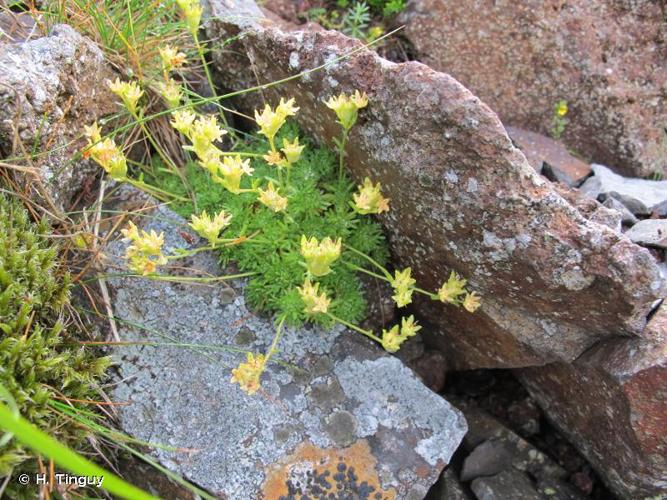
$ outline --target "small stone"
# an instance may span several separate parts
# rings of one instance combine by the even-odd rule
[[[627,226],[631,226],[635,224],[638,220],[636,216],[622,203],[616,199],[612,197],[608,197],[603,203],[603,207],[604,206],[610,209],[618,211],[621,215],[621,221],[622,225]]]
[[[603,206],[599,206],[589,217],[589,220],[606,226],[620,234],[622,229],[622,214],[615,210],[607,208]]]
[[[461,475],[461,480],[465,482],[481,476],[489,476],[494,475],[512,466],[512,454],[504,442],[496,439],[491,439],[477,446],[473,452],[465,459]]]
[[[648,219],[638,222],[624,234],[632,241],[640,245],[650,247],[667,248],[667,219]]]
[[[525,473],[511,469],[490,477],[481,477],[476,479],[472,482],[471,487],[478,500],[543,500],[531,481]]]

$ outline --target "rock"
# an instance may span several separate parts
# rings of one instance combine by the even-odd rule
[[[0,13],[0,32],[3,36],[0,36],[0,47],[7,44],[13,44],[25,42],[28,38],[36,32],[38,32],[34,18],[29,13],[19,13],[13,12],[8,9]]]
[[[603,206],[616,211],[620,213],[621,217],[621,223],[627,226],[631,226],[638,222],[638,220],[632,212],[622,203],[614,198],[609,197],[603,202]]]
[[[476,479],[472,482],[471,487],[478,500],[541,500],[542,498],[526,474],[515,470],[508,470],[490,477],[481,477]]]
[[[85,179],[99,172],[99,168],[89,161],[71,161],[73,155],[86,143],[82,139],[83,127],[104,115],[113,112],[115,99],[103,83],[105,78],[111,78],[112,71],[105,61],[101,50],[91,41],[80,35],[67,25],[55,25],[47,36],[16,44],[4,46],[0,54],[0,157],[24,157],[24,153],[34,151],[40,155],[33,160],[34,169],[28,169],[30,173],[22,173],[20,183],[32,182],[36,195],[50,204],[52,210],[65,211],[76,191],[81,189]]]
[[[629,229],[625,234],[631,241],[644,246],[663,248],[667,248],[667,219],[647,219],[639,222]]]
[[[667,436],[664,431],[667,427],[667,307],[663,304],[653,315],[646,329],[646,339],[613,339],[600,343],[572,364],[558,363],[518,371],[520,378],[550,419],[590,462],[607,485],[621,498],[647,498],[663,493],[667,487]]]
[[[473,403],[460,399],[452,399],[453,404],[463,412],[468,423],[469,430],[463,442],[464,449],[470,453],[465,459],[460,477],[463,482],[480,476],[496,474],[501,471],[513,469],[528,473],[533,477],[552,480],[563,480],[567,475],[566,471],[553,460],[509,429],[492,416],[480,409]]]
[[[660,2],[645,0],[608,2],[604,0],[563,2],[559,0],[523,2],[494,2],[475,4],[450,0],[411,0],[397,22],[406,25],[402,33],[414,47],[418,59],[433,68],[450,74],[473,92],[498,113],[504,123],[547,134],[552,130],[556,103],[566,99],[569,109],[563,140],[572,149],[631,175],[645,177],[655,172],[666,172],[667,162],[664,126],[667,121],[667,96],[664,85],[667,80],[667,48],[664,35],[667,25]]]
[[[445,384],[447,367],[445,356],[439,351],[431,350],[426,352],[418,359],[413,364],[414,369],[426,386],[438,394],[444,388]]]
[[[506,129],[510,137],[517,147],[522,151],[533,168],[553,182],[561,182],[571,187],[578,187],[592,172],[591,166],[570,154],[564,145],[545,136],[518,128],[508,126]]]
[[[448,466],[443,472],[440,478],[434,487],[429,492],[429,496],[425,497],[432,500],[470,500],[470,495],[467,494],[458,479],[455,472]]]
[[[512,454],[503,441],[493,439],[484,442],[477,447],[465,460],[461,474],[461,480],[465,482],[481,476],[491,476],[496,474],[511,467]]]
[[[339,484],[350,498],[379,493],[388,498],[422,498],[449,460],[467,430],[463,415],[427,388],[401,362],[361,336],[339,328],[327,332],[316,328],[286,329],[275,360],[263,375],[261,392],[249,397],[230,381],[230,370],[245,358],[245,350],[265,352],[275,335],[272,319],[258,316],[247,309],[243,296],[244,282],[207,285],[124,277],[108,279],[121,340],[130,342],[151,340],[187,345],[126,346],[115,349],[120,381],[114,390],[114,400],[130,403],[119,408],[118,418],[123,430],[136,438],[173,447],[152,450],[161,463],[189,480],[225,498],[277,498],[298,492],[315,496],[326,490],[336,492]],[[183,237],[187,222],[162,206],[136,221],[140,227],[165,232],[165,251],[191,247]],[[205,276],[221,276],[216,254],[201,252],[178,264]],[[112,273],[122,269],[125,243],[116,239],[106,249]],[[134,207],[131,199],[120,206],[126,210]]]
[[[262,94],[268,103],[276,103],[280,96],[294,96],[300,109],[297,118],[304,131],[329,145],[340,132],[333,116],[322,101],[335,94],[357,90],[368,92],[370,100],[350,138],[347,150],[349,171],[358,181],[367,176],[381,183],[393,209],[379,218],[386,229],[397,267],[411,267],[421,287],[431,290],[439,288],[452,269],[466,277],[482,297],[482,308],[474,314],[425,299],[415,301],[416,312],[434,325],[433,347],[445,351],[450,369],[531,366],[558,360],[573,360],[600,339],[614,335],[641,336],[647,313],[663,287],[661,275],[650,254],[607,228],[588,221],[553,190],[552,184],[540,178],[510,141],[495,114],[454,79],[416,62],[394,64],[363,48],[360,43],[334,31],[281,31],[267,20],[245,19],[243,27],[235,23],[238,13],[220,0],[207,1],[208,36],[212,39],[238,38],[229,48],[212,51],[213,64],[222,87],[239,89],[287,78],[281,85],[262,88]],[[260,105],[256,94],[244,93],[236,103],[245,111]],[[299,73],[329,63],[325,70],[295,78]],[[357,53],[345,61],[337,59],[352,51]]]
[[[609,196],[623,203],[634,215],[650,215],[652,211],[667,200],[667,181],[655,181],[622,177],[604,166],[593,164],[594,175],[585,181],[581,187],[581,191],[590,197],[604,202]]]
[[[621,213],[615,210],[603,206],[599,206],[588,218],[589,220],[608,227],[615,232],[620,234],[622,230],[622,219],[623,217]]]

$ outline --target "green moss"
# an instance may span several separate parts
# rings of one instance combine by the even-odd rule
[[[284,213],[275,213],[257,202],[255,193],[234,195],[212,181],[208,172],[194,163],[187,166],[187,177],[197,197],[197,207],[199,211],[205,210],[210,214],[224,209],[233,215],[232,222],[225,232],[226,237],[255,235],[250,242],[226,248],[221,254],[222,265],[234,262],[241,271],[258,273],[250,279],[246,292],[249,303],[260,311],[284,313],[291,325],[304,322],[303,303],[295,289],[304,282],[305,271],[299,251],[301,236],[342,238],[343,243],[362,251],[383,264],[389,255],[381,227],[369,217],[357,215],[350,207],[351,193],[356,187],[347,177],[338,181],[337,158],[328,150],[306,142],[307,147],[300,160],[291,171],[288,210]],[[329,296],[335,298],[329,311],[346,321],[357,322],[365,317],[366,305],[358,276],[345,263],[363,264],[352,252],[343,252],[343,258],[333,265],[334,272],[318,280]],[[180,195],[186,194],[180,180],[171,174],[165,172],[152,180],[158,187]],[[252,162],[254,170],[253,179],[276,180],[277,170],[260,158]],[[260,138],[256,138],[243,149],[262,154],[268,150],[268,144]],[[283,136],[292,141],[298,134],[297,128],[289,123],[282,130],[276,143],[281,144]],[[193,213],[193,204],[182,203],[171,206],[181,215],[187,218]],[[323,315],[318,315],[318,320],[326,325],[329,319]],[[251,187],[247,179],[244,187]]]
[[[62,344],[74,341],[63,328],[64,309],[69,300],[69,277],[60,270],[56,245],[48,237],[47,223],[33,224],[25,210],[19,203],[0,194],[0,384],[9,391],[21,414],[31,422],[60,440],[76,447],[86,438],[86,432],[73,424],[52,409],[49,402],[55,398],[63,398],[83,400],[101,399],[94,387],[111,362],[108,358],[96,358],[83,348],[67,347]],[[16,467],[28,470],[34,466],[30,452],[11,440],[0,446],[0,478]]]

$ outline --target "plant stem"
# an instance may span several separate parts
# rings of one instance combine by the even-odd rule
[[[200,42],[199,37],[196,31],[192,33],[193,37],[197,50],[199,56],[202,63],[207,80],[210,87],[211,91],[213,97],[217,97],[216,91],[210,71],[206,59],[203,46]],[[229,126],[223,111],[223,113],[220,113],[225,128],[229,129]],[[231,135],[235,136],[234,132],[231,130]]]
[[[365,330],[351,323],[336,316],[331,313],[327,312],[325,314],[335,321],[340,323],[358,332],[379,343],[382,343],[382,340],[371,332],[372,331]]]
[[[167,191],[153,186],[145,183],[143,181],[127,178],[126,181],[130,184],[138,188],[146,191],[151,194],[156,195],[167,196],[177,200],[185,202],[190,201],[186,198],[179,196]]]
[[[348,249],[367,260],[377,268],[380,269],[388,281],[392,280],[391,274],[381,265],[369,256],[358,250],[346,244],[344,246]]]
[[[341,141],[339,145],[339,180],[342,181],[344,177],[344,163],[345,149],[348,137],[348,130],[344,128],[342,137]]]
[[[265,365],[269,361],[271,357],[277,350],[277,346],[282,336],[284,323],[286,319],[286,315],[282,315],[277,326],[277,330],[271,345],[266,354],[265,359]]]

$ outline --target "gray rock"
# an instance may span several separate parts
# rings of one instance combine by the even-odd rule
[[[400,361],[357,334],[339,328],[329,331],[308,327],[285,330],[276,359],[263,376],[261,392],[249,397],[230,381],[230,370],[244,360],[246,350],[265,352],[274,335],[274,322],[247,309],[243,296],[244,282],[208,285],[160,281],[138,278],[116,277],[109,280],[121,338],[125,341],[147,341],[184,343],[190,346],[128,346],[115,349],[121,383],[114,390],[115,400],[131,403],[118,409],[121,427],[133,437],[172,447],[152,451],[165,466],[214,493],[229,498],[279,498],[292,486],[314,494],[316,490],[304,482],[307,473],[329,473],[330,488],[336,492],[335,474],[344,468],[358,477],[348,494],[359,495],[365,481],[378,492],[404,499],[419,492],[422,498],[452,455],[467,429],[462,415],[439,396],[428,390]],[[165,250],[190,247],[181,234],[188,229],[184,221],[163,206],[136,222],[142,228],[165,232]],[[202,252],[180,264],[195,272],[215,276],[222,274],[214,254]],[[116,239],[105,249],[111,260],[109,272],[122,270],[125,243]],[[233,301],[220,299],[223,289],[234,294]]]
[[[667,248],[667,219],[647,219],[639,222],[629,229],[625,234],[632,241],[638,244],[645,246],[663,248]]]
[[[481,476],[491,476],[496,474],[511,467],[512,458],[512,454],[506,445],[502,440],[492,439],[481,444],[465,459],[460,477],[463,482],[468,481]]]
[[[635,216],[624,204],[612,197],[608,197],[603,203],[603,206],[610,209],[615,210],[621,214],[621,222],[623,225],[630,226],[634,225],[638,220]]]
[[[432,500],[470,500],[470,495],[465,491],[456,474],[449,466],[443,472],[438,482],[429,493],[428,498]]]
[[[67,208],[75,192],[83,188],[84,180],[99,172],[99,168],[89,161],[71,161],[73,156],[86,142],[82,139],[83,125],[89,125],[96,119],[113,111],[115,100],[104,83],[105,78],[112,78],[112,72],[101,51],[93,42],[80,35],[67,25],[55,25],[47,36],[21,43],[3,46],[0,52],[0,157],[24,157],[24,152],[40,154],[30,164],[36,168],[27,173],[19,173],[19,182],[31,185],[31,194],[47,202],[51,210],[61,211]]]
[[[542,496],[538,492],[526,474],[515,470],[507,470],[490,477],[481,477],[476,479],[472,482],[471,487],[478,500],[542,500]]]
[[[656,181],[624,177],[615,173],[603,165],[592,164],[594,175],[586,180],[580,188],[586,195],[604,202],[609,197],[613,197],[625,205],[634,215],[648,215],[667,200],[667,181]]]
[[[607,226],[615,232],[620,234],[622,229],[622,219],[623,217],[621,213],[615,210],[603,206],[599,206],[588,218],[592,221]]]
[[[651,305],[663,291],[663,279],[650,253],[602,225],[587,220],[532,169],[518,149],[514,148],[497,116],[475,96],[449,76],[415,62],[394,64],[363,48],[360,42],[333,31],[284,31],[266,18],[241,27],[235,20],[238,14],[223,0],[207,0],[207,32],[210,39],[235,39],[231,45],[211,53],[219,81],[226,88],[247,88],[259,82],[289,81],[238,97],[237,104],[247,112],[264,102],[276,104],[280,97],[295,97],[300,110],[295,119],[311,136],[330,145],[341,131],[323,101],[341,92],[366,91],[370,105],[362,111],[347,147],[348,169],[357,182],[367,176],[381,183],[392,209],[379,217],[386,230],[398,268],[410,266],[422,289],[437,290],[453,270],[468,278],[471,288],[481,293],[482,305],[475,315],[420,296],[415,301],[415,311],[433,325],[430,345],[445,352],[449,369],[533,366],[556,360],[573,360],[600,339],[616,335],[641,336]],[[328,63],[326,68],[297,77],[300,73]]]

